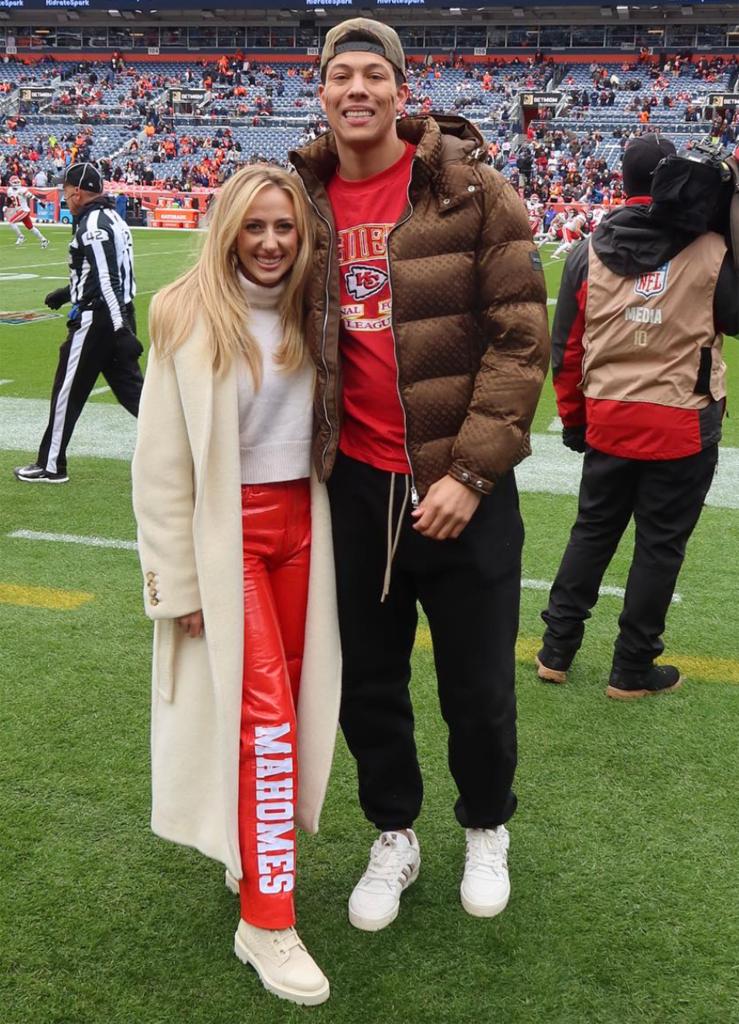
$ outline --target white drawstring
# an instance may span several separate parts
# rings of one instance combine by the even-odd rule
[[[403,517],[408,504],[410,490],[409,485],[409,477],[404,474],[405,492],[403,501],[398,518],[394,538],[393,533],[392,516],[396,475],[393,471],[391,477],[388,506],[387,535],[387,556],[381,600],[382,604],[389,593],[392,570],[392,564],[397,548],[403,523]]]

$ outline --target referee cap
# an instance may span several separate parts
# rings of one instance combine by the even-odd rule
[[[406,80],[405,55],[398,33],[391,26],[366,18],[359,17],[346,20],[331,28],[326,35],[320,59],[320,68],[321,80],[325,82],[328,62],[343,52],[357,51],[373,52],[381,56],[391,64],[402,81]]]
[[[70,165],[66,173],[64,179],[64,185],[70,185],[89,192],[98,193],[103,193],[103,179],[99,170],[92,164],[87,162]]]

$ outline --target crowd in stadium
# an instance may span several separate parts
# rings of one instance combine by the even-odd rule
[[[219,187],[241,164],[259,162],[285,163],[289,147],[310,141],[327,129],[317,96],[318,79],[315,65],[252,62],[242,53],[152,70],[152,66],[128,63],[116,52],[110,61],[65,63],[47,57],[29,67],[18,59],[14,79],[1,82],[6,93],[27,83],[58,85],[52,99],[31,99],[18,114],[7,115],[0,143],[0,185],[16,174],[28,185],[39,189],[58,183],[66,167],[79,160],[96,160],[106,180],[129,186],[147,185],[177,191]],[[701,93],[737,77],[738,59],[680,54],[656,57],[643,51],[635,63],[595,61],[588,65],[562,66],[539,52],[527,58],[497,59],[481,65],[465,63],[460,58],[410,65],[408,115],[441,110],[463,114],[479,124],[488,143],[490,162],[506,174],[525,198],[544,203],[607,204],[621,199],[620,156],[627,141],[645,131],[672,130],[696,123],[723,145],[733,145],[736,135],[733,107],[714,111],[709,121]],[[519,137],[513,100],[521,90],[555,88],[563,97],[559,111],[542,110]],[[276,124],[298,126],[285,143],[265,149],[261,130]],[[184,109],[176,105],[171,89],[182,86],[202,91],[203,102]],[[115,123],[126,135],[108,143],[108,132]],[[670,112],[670,125],[656,120],[656,111]],[[608,111],[622,115],[618,122],[608,120]]]

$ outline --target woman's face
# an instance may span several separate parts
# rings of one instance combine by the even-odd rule
[[[278,186],[270,185],[260,191],[248,210],[237,239],[236,248],[241,270],[248,279],[262,286],[271,287],[277,285],[292,267],[297,257],[299,242],[293,202],[289,194]]]

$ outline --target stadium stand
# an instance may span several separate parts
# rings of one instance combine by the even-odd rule
[[[242,162],[285,162],[289,150],[326,130],[317,94],[318,80],[315,61],[301,62],[275,58],[257,62],[226,54],[215,59],[159,61],[116,57],[106,61],[44,60],[31,64],[9,59],[0,64],[0,115],[4,120],[0,146],[0,184],[16,173],[36,187],[58,183],[67,164],[83,158],[97,161],[110,185],[120,189],[142,186],[181,193],[218,187]],[[735,144],[734,107],[713,108],[709,97],[732,91],[739,68],[736,57],[671,54],[653,55],[643,52],[636,61],[622,58],[573,61],[536,56],[493,59],[480,64],[448,57],[410,65],[408,114],[439,111],[460,114],[477,123],[486,141],[490,160],[526,196],[545,203],[601,204],[620,200],[620,157],[628,138],[645,131],[664,131],[680,146],[708,135],[728,146]],[[545,91],[551,100],[522,117],[522,98]]]

